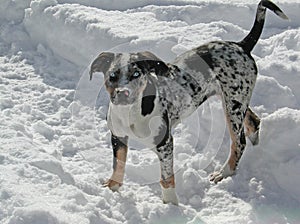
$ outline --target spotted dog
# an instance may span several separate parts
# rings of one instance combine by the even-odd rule
[[[266,9],[270,9],[281,18],[287,19],[286,15],[273,3],[267,0],[263,0],[258,4],[255,22],[249,34],[241,42],[215,41],[195,48],[180,55],[171,63],[165,63],[153,54],[149,52],[128,53],[130,54],[103,52],[92,62],[90,70],[90,80],[94,72],[100,72],[104,74],[105,85],[110,97],[110,102],[107,117],[108,126],[111,131],[111,140],[113,151],[113,173],[111,177],[104,185],[113,190],[117,190],[123,182],[129,138],[139,141],[148,147],[152,148],[159,158],[161,169],[161,184],[164,202],[178,204],[175,188],[175,184],[173,168],[173,141],[171,130],[181,119],[187,117],[194,111],[209,97],[216,94],[221,96],[231,140],[231,148],[228,160],[220,170],[211,174],[210,180],[216,183],[229,176],[234,174],[246,145],[246,136],[255,146],[259,141],[259,132],[260,118],[248,107],[257,76],[257,67],[251,53],[261,34],[264,25]]]

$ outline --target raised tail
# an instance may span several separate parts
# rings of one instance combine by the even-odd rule
[[[262,32],[265,20],[266,9],[268,8],[272,11],[277,15],[283,19],[288,19],[288,18],[283,12],[280,8],[270,1],[268,0],[260,0],[262,1],[258,4],[256,16],[254,24],[249,34],[240,42],[239,43],[244,50],[245,51],[249,53],[250,53],[256,44]]]

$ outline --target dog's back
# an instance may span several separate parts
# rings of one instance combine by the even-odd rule
[[[178,107],[171,102],[176,113],[175,114],[180,114],[184,117],[188,115],[206,100],[209,96],[217,94],[226,94],[233,98],[232,107],[239,107],[240,102],[249,102],[255,83],[257,74],[257,67],[255,62],[250,53],[257,42],[262,32],[265,20],[266,8],[270,9],[277,15],[286,20],[287,16],[273,3],[267,0],[262,0],[257,7],[256,19],[252,28],[248,35],[241,42],[216,41],[206,44],[179,55],[170,65],[170,70],[173,75],[171,78],[183,87],[180,90],[181,94],[188,94],[192,99],[189,112],[187,114],[186,106],[182,103],[178,103]],[[173,87],[168,87],[171,91],[173,95],[177,95],[176,91]],[[186,112],[179,112],[182,110]]]

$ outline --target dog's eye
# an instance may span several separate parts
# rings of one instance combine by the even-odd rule
[[[137,71],[133,73],[132,77],[134,78],[138,78],[140,75],[141,74]]]
[[[117,75],[115,73],[111,73],[109,77],[111,81],[112,81],[117,79]]]

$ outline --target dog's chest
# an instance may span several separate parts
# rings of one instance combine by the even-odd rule
[[[115,105],[111,103],[110,104],[108,112],[107,121],[109,129],[111,130],[113,134],[119,137],[123,137],[127,136],[131,139],[138,141],[149,147],[155,147],[154,141],[155,137],[159,135],[160,128],[163,124],[163,119],[158,111],[160,111],[157,102],[152,113],[145,116],[141,114],[141,106],[139,102],[131,105]]]

